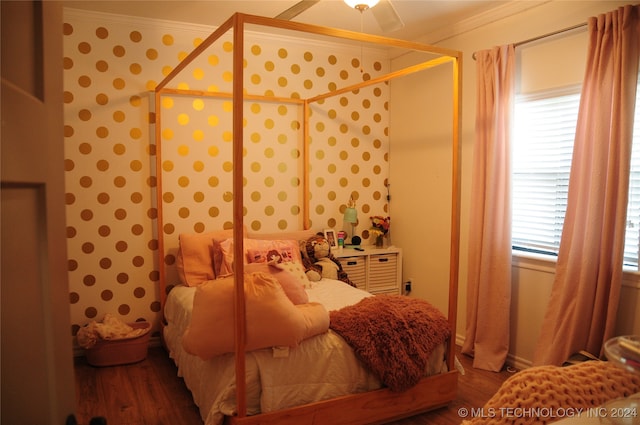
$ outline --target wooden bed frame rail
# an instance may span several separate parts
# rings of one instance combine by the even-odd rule
[[[446,405],[457,397],[457,372],[454,365],[458,286],[460,207],[460,159],[462,56],[461,52],[423,44],[325,27],[237,13],[220,26],[177,65],[155,89],[156,196],[158,204],[157,219],[160,285],[160,299],[163,310],[167,293],[162,203],[161,96],[165,95],[214,96],[231,98],[233,103],[233,183],[234,257],[243,257],[243,147],[244,139],[243,118],[243,101],[258,99],[277,102],[289,102],[301,104],[304,112],[303,130],[304,136],[303,217],[305,229],[309,229],[309,184],[308,180],[309,104],[333,96],[394,79],[446,63],[453,63],[452,176],[452,191],[448,319],[452,332],[447,349],[447,364],[449,372],[424,378],[415,386],[404,392],[393,392],[385,388],[379,390],[345,396],[278,411],[251,416],[246,416],[245,349],[246,324],[243,279],[235,279],[236,388],[237,416],[226,418],[229,424],[247,425],[354,424],[375,424],[410,416]],[[437,58],[357,84],[320,94],[308,99],[289,99],[247,94],[244,85],[244,31],[247,24],[276,28],[359,42],[432,54]],[[192,90],[181,90],[166,87],[181,71],[229,30],[233,30],[233,93],[215,93]],[[234,262],[234,276],[243,276],[244,266],[242,261]]]

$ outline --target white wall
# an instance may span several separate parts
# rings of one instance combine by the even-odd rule
[[[413,278],[413,296],[430,300],[445,310],[448,285],[448,274],[451,152],[448,146],[451,135],[450,70],[443,68],[394,82],[391,87],[391,170],[390,177],[392,192],[393,242],[404,249],[404,278]],[[551,1],[547,2],[512,2],[481,16],[455,25],[448,36],[445,29],[425,36],[422,41],[463,51],[462,178],[462,236],[460,258],[460,292],[458,302],[458,339],[464,339],[466,315],[467,246],[466,241],[470,211],[469,206],[475,119],[475,63],[472,58],[473,52],[494,46],[522,41],[585,22],[589,17],[610,11],[621,5],[635,3],[627,1]],[[515,258],[513,265],[512,323],[510,361],[520,367],[530,365],[554,277],[554,263],[528,258]],[[520,87],[526,91],[581,82],[583,72],[586,40],[584,29],[517,47],[521,64],[527,69]],[[619,334],[640,333],[640,283],[637,275],[626,275],[622,293],[618,328]],[[397,59],[394,65],[399,67],[415,59],[408,55]]]

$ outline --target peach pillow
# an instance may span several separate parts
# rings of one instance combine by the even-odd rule
[[[195,286],[205,281],[213,279],[216,277],[214,265],[216,255],[213,242],[215,240],[222,240],[233,238],[233,229],[221,230],[203,233],[185,233],[179,235],[179,247],[176,260],[176,266],[181,281],[184,285],[191,286]],[[246,235],[246,229],[242,232]],[[219,257],[223,254],[218,254]]]
[[[296,346],[304,339],[327,331],[329,326],[329,314],[320,303],[311,303],[294,306],[285,294],[283,289],[274,277],[265,273],[245,274],[244,282],[247,331],[245,347],[247,351],[276,346]],[[183,346],[186,351],[205,360],[234,351],[234,278],[228,277],[206,282],[198,286],[195,293],[191,321],[182,339]]]
[[[308,294],[305,290],[305,285],[300,276],[291,270],[295,269],[295,265],[302,266],[298,263],[288,262],[274,265],[270,265],[266,263],[252,263],[245,266],[244,269],[245,273],[256,273],[260,272],[270,274],[275,277],[287,296],[294,305],[304,304],[309,302]],[[304,278],[308,281],[305,274],[303,273]]]

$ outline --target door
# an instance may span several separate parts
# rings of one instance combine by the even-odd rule
[[[0,311],[1,331],[1,400],[0,423],[13,425],[63,424],[74,411],[75,402],[67,272],[64,191],[62,53],[62,8],[60,3],[51,1],[1,1],[1,131],[0,135],[1,159],[1,241]]]

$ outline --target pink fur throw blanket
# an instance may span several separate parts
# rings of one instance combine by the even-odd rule
[[[451,334],[448,321],[442,313],[426,301],[398,295],[379,295],[366,298],[354,305],[330,312],[330,327],[347,341],[354,350],[357,357],[387,386],[393,391],[402,391],[414,385],[424,376],[428,358],[435,347],[445,341]]]

